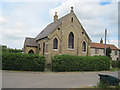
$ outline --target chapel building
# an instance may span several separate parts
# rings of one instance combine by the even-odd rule
[[[54,21],[48,25],[46,27],[43,31],[38,34],[35,38],[31,38],[27,37],[25,38],[24,49],[24,53],[32,53],[41,55],[45,55],[46,59],[47,59],[47,63],[48,63],[52,62],[50,60],[51,56],[58,54],[68,54],[82,56],[90,55],[90,46],[91,42],[92,42],[90,38],[83,27],[75,14],[73,10],[73,7],[71,7],[71,12],[66,15],[60,18],[58,18],[57,12],[55,12],[54,19]]]

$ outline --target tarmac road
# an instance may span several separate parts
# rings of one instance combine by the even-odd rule
[[[54,72],[26,72],[10,71],[2,71],[2,88],[79,88],[92,86],[96,85],[99,81],[99,78],[98,73],[102,73],[112,75],[118,77],[118,73],[117,71],[115,72],[104,71],[100,72],[58,72],[60,73]]]

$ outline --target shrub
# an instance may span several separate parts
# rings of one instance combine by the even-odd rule
[[[44,71],[45,65],[45,58],[46,57],[37,55],[31,54],[32,55],[28,54],[16,53],[11,53],[3,52],[2,55],[2,69],[5,70],[13,70],[28,71]]]
[[[81,56],[65,55],[56,55],[54,56],[53,56],[51,60],[52,60],[52,71],[56,71],[60,72],[65,71],[98,71],[105,70],[109,70],[110,66],[110,61],[109,57],[103,56]]]
[[[112,90],[119,90],[120,86],[120,85],[115,85],[114,87],[104,82],[101,81],[96,84],[98,85],[93,87],[97,88],[100,88]]]
[[[114,61],[111,62],[113,68],[120,68],[120,60],[116,60]]]
[[[110,85],[106,83],[100,81],[97,85],[96,88],[110,88]]]

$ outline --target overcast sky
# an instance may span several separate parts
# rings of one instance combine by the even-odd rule
[[[11,48],[19,48],[17,49],[23,48],[25,37],[36,37],[49,23],[53,22],[53,17],[56,10],[59,18],[69,13],[70,13],[70,7],[72,6],[74,7],[74,11],[79,20],[85,29],[89,36],[93,42],[99,42],[102,37],[104,41],[104,30],[107,29],[108,29],[107,34],[107,43],[111,44],[115,44],[118,48],[118,4],[117,0],[61,0],[61,2],[57,0],[43,0],[45,1],[39,0],[5,0],[0,2],[0,33],[3,35],[0,35],[0,44],[5,45],[6,45]]]

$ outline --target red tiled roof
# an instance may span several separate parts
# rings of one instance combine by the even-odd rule
[[[104,49],[105,47],[105,45],[100,43],[91,43],[90,46],[92,48],[97,48]],[[107,44],[106,43],[106,48],[110,47],[110,49],[118,50],[118,49],[115,45]]]

